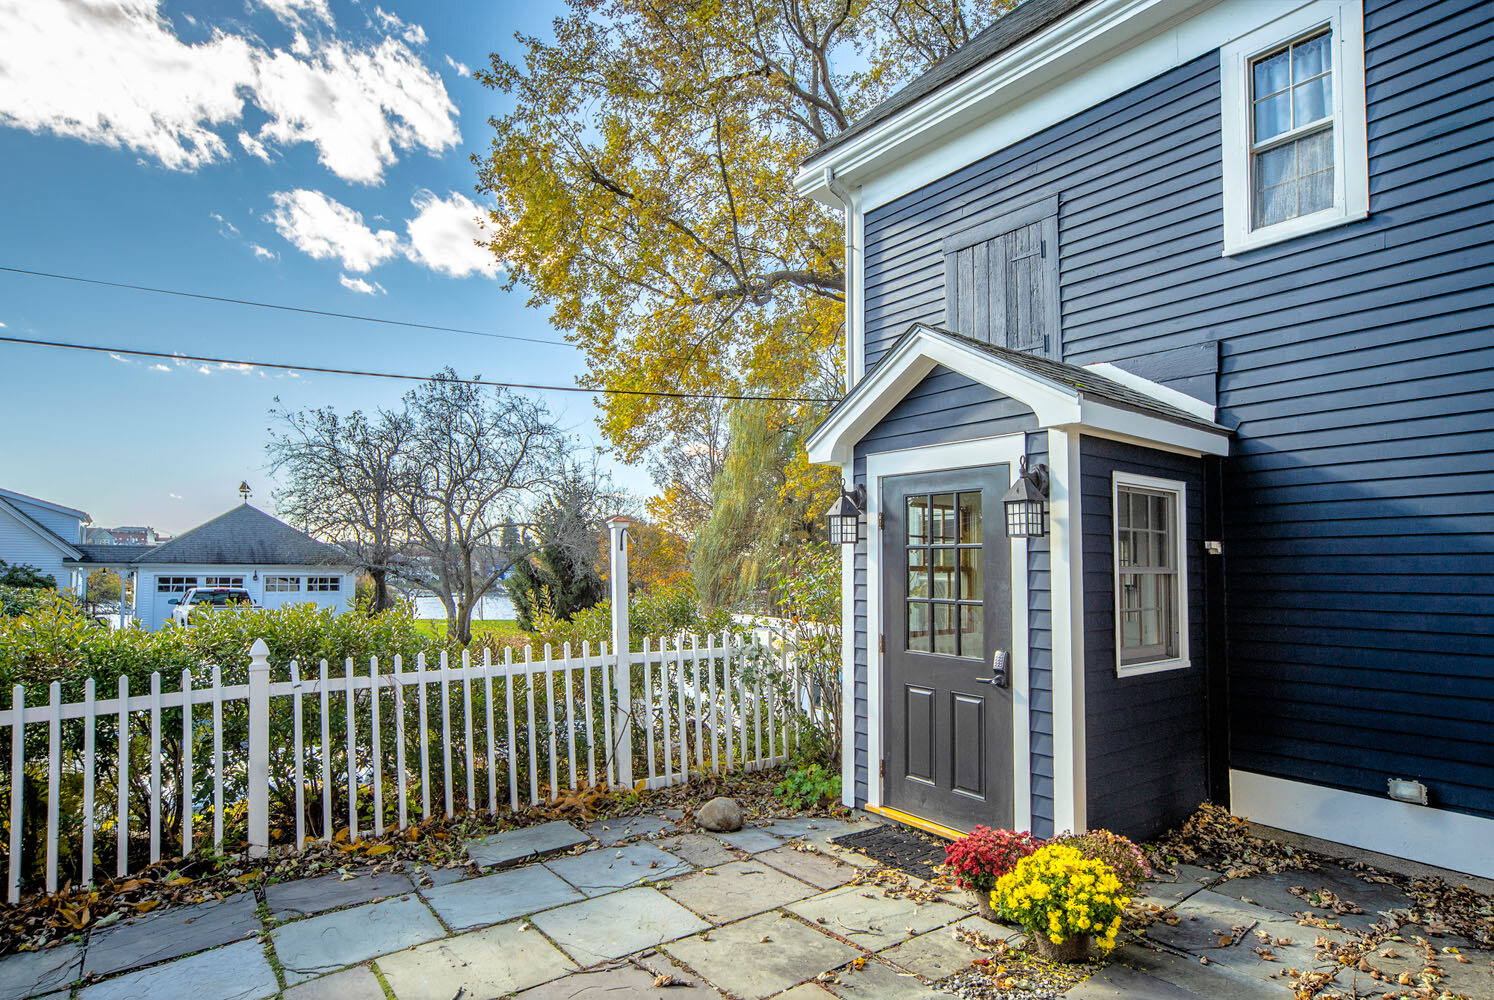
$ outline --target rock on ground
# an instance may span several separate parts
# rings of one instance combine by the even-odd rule
[[[741,807],[734,799],[727,797],[718,797],[711,800],[697,810],[695,817],[696,823],[704,829],[715,832],[726,832],[740,830],[743,824],[743,817]]]

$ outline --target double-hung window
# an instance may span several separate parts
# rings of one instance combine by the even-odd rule
[[[1318,0],[1221,48],[1222,129],[1224,181],[1224,253],[1240,252],[1366,217],[1368,200],[1362,11],[1358,0]]]
[[[1185,488],[1184,483],[1116,472],[1113,477],[1114,570],[1117,670],[1120,676],[1189,667],[1185,546]]]

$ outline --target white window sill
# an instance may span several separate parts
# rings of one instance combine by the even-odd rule
[[[1367,218],[1367,211],[1343,212],[1337,209],[1329,209],[1315,214],[1286,221],[1251,233],[1245,236],[1227,240],[1221,255],[1225,257],[1277,244],[1292,239],[1344,225]]]
[[[1117,665],[1117,676],[1123,678],[1167,671],[1186,669],[1192,666],[1190,658],[1180,657],[1164,660],[1122,665]]]

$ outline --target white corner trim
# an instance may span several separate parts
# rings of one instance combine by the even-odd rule
[[[1494,878],[1494,820],[1355,792],[1351,792],[1234,769],[1230,771],[1231,813],[1268,826],[1486,878]]]
[[[1112,585],[1115,668],[1118,677],[1124,678],[1190,667],[1187,543],[1186,486],[1185,482],[1114,470],[1112,474],[1111,499]],[[1172,529],[1176,546],[1179,623],[1178,653],[1174,657],[1128,665],[1121,664],[1121,637],[1119,540],[1118,495],[1120,488],[1127,486],[1174,494]]]
[[[1098,362],[1084,365],[1085,369],[1092,371],[1128,388],[1175,407],[1202,419],[1212,422],[1216,419],[1216,407],[1204,401],[1180,391],[1130,372],[1112,363]]]
[[[1082,547],[1082,514],[1079,484],[1079,432],[1051,427],[1048,431],[1048,460],[1050,479],[1050,553],[1052,620],[1052,675],[1054,794],[1054,832],[1083,832],[1087,827],[1087,803],[1084,677],[1084,609]]]
[[[883,803],[878,767],[883,755],[881,732],[883,703],[882,659],[876,638],[884,633],[881,594],[881,531],[875,527],[881,508],[881,480],[889,477],[1008,463],[1014,476],[1026,449],[1026,431],[1002,436],[867,455],[867,557],[866,608],[867,633],[868,805],[880,807]],[[1030,651],[1026,643],[1028,602],[1026,543],[1013,540],[1011,553],[1013,738],[1013,821],[1016,829],[1031,829],[1030,701],[1028,678]]]
[[[841,642],[841,707],[842,803],[849,808],[856,807],[855,768],[855,590],[854,577],[857,546],[841,545]],[[854,481],[854,466],[848,465],[842,469],[843,480],[848,484]],[[870,529],[867,540],[858,544],[869,544]]]
[[[1369,212],[1364,37],[1362,0],[1314,0],[1237,37],[1220,47],[1224,257],[1366,218]],[[1250,59],[1323,26],[1330,26],[1333,34],[1334,168],[1334,204],[1328,209],[1259,229],[1251,229],[1251,128],[1249,72]]]

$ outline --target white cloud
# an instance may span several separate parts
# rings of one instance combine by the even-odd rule
[[[444,56],[446,63],[455,71],[459,74],[465,77],[470,76],[471,71],[469,66],[455,59],[448,54]]]
[[[113,352],[109,352],[108,356],[115,361],[125,364],[133,364],[134,362],[125,358],[118,354]]]
[[[279,260],[279,254],[268,248],[255,243],[250,243],[249,245],[256,258],[268,260]]]
[[[156,363],[151,366],[151,370],[162,372],[170,372],[170,367],[164,364]]]
[[[265,145],[245,131],[241,130],[237,136],[237,140],[245,151],[266,163],[273,162],[271,155]]]
[[[345,288],[358,293],[370,295],[386,294],[386,289],[378,282],[369,282],[360,278],[351,277],[342,273],[339,277],[340,284]]]
[[[477,220],[484,212],[473,201],[457,192],[450,192],[448,198],[443,200],[429,190],[420,190],[411,201],[418,214],[406,224],[409,241],[406,254],[411,260],[453,277],[464,277],[474,273],[494,278],[500,270],[491,252],[473,243],[483,235]]]
[[[308,16],[321,21],[330,27],[334,22],[327,0],[261,0],[262,4],[284,23],[293,27],[304,24]]]
[[[301,32],[291,50],[267,47],[256,35],[212,29],[206,41],[189,44],[180,39],[154,0],[75,0],[65,3],[0,0],[0,124],[131,150],[170,169],[190,170],[230,158],[231,149],[218,130],[241,121],[248,103],[268,118],[253,136],[241,127],[234,131],[248,154],[267,158],[273,145],[312,144],[324,166],[345,180],[375,184],[400,153],[422,148],[436,154],[458,143],[457,112],[441,80],[410,47],[424,44],[424,31],[413,25],[386,25],[385,36],[368,44],[328,35],[309,42]],[[269,10],[298,24],[310,17],[332,26],[326,0],[263,0]]]
[[[239,230],[233,223],[225,219],[220,213],[212,212],[209,217],[217,222],[220,228],[220,233],[226,238],[239,235]]]
[[[299,189],[291,192],[274,192],[271,197],[277,207],[267,218],[284,238],[297,248],[315,259],[338,259],[345,270],[364,273],[395,255],[401,246],[397,234],[389,230],[374,231],[364,224],[361,214],[318,191]]]

